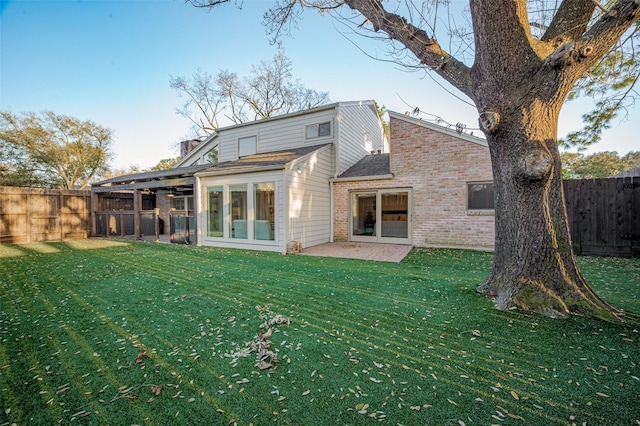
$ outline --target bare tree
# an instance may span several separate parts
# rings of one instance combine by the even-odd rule
[[[620,318],[624,314],[605,302],[590,288],[577,267],[571,244],[563,195],[561,163],[557,137],[558,118],[562,105],[578,80],[601,61],[633,26],[640,16],[640,0],[618,0],[601,4],[596,0],[531,1],[521,0],[471,0],[469,4],[472,40],[463,33],[457,41],[467,42],[472,51],[440,43],[442,32],[439,27],[443,21],[437,12],[448,3],[439,1],[321,0],[279,0],[265,15],[272,35],[279,36],[293,27],[303,7],[312,8],[331,15],[357,30],[370,31],[375,37],[382,35],[400,62],[433,72],[471,99],[478,111],[480,125],[488,141],[494,175],[496,233],[494,261],[490,274],[478,288],[479,292],[492,295],[498,308],[507,309],[514,307],[537,312],[553,317],[561,317],[570,313],[609,319]],[[197,6],[214,7],[224,1],[190,0]]]
[[[187,101],[176,111],[190,120],[197,132],[209,134],[218,128],[221,119],[225,118],[232,123],[237,124],[315,107],[329,102],[328,93],[314,90],[305,86],[297,79],[293,77],[291,61],[286,57],[283,51],[278,51],[270,61],[264,61],[252,66],[251,76],[241,79],[236,74],[223,69],[215,76],[199,70],[191,78],[179,77],[171,77],[170,86],[187,97]]]

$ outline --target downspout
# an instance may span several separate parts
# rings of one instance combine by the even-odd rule
[[[200,178],[194,175],[195,182],[194,183],[194,197],[195,207],[194,205],[196,211],[194,219],[196,232],[196,246],[201,246],[203,238],[202,237],[203,228],[202,223],[206,222],[202,219],[201,221],[203,212],[201,206],[203,202],[202,197],[201,191]]]
[[[334,146],[335,150],[334,157],[335,157],[334,161],[335,167],[333,179],[331,179],[329,180],[330,188],[330,237],[329,242],[334,242],[334,189],[333,180],[338,177],[339,163],[339,121],[341,120],[338,119],[340,112],[337,104],[335,110],[336,110],[334,128],[335,131],[334,136]]]
[[[333,194],[334,189],[333,180],[331,179],[329,180],[330,188],[330,238],[329,242],[334,242],[334,192]]]

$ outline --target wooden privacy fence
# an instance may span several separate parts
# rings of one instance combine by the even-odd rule
[[[91,191],[5,187],[0,187],[0,243],[15,243],[48,240],[87,238],[90,234],[91,226],[90,211]]]
[[[617,256],[621,257],[640,256],[640,177],[626,177],[589,180],[570,180],[564,181],[564,190],[570,229],[574,250],[577,255]]]

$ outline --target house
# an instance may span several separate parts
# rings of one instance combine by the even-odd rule
[[[149,232],[154,216],[168,222],[172,241],[224,247],[283,252],[333,241],[353,241],[406,244],[429,247],[462,247],[490,250],[493,246],[493,189],[488,149],[485,140],[396,113],[390,112],[391,141],[387,144],[374,101],[334,103],[309,110],[223,128],[200,143],[189,141],[184,148],[185,155],[174,169],[148,174],[125,176],[93,184],[92,191],[102,197],[94,214],[97,233],[115,235],[129,233],[137,237]],[[105,199],[123,194],[132,199],[134,224],[125,225],[125,216],[115,210],[104,211]],[[218,164],[209,163],[213,153],[217,154]]]
[[[332,201],[329,179],[342,173],[370,152],[386,149],[382,126],[373,101],[335,103],[304,111],[222,128],[198,145],[188,140],[189,151],[173,169],[150,174],[117,177],[92,185],[92,192],[97,195],[94,213],[95,235],[134,235],[137,239],[152,230],[152,211],[169,225],[172,241],[187,241],[204,245],[286,252],[289,244],[305,247],[330,241]],[[104,201],[110,198],[130,197],[131,201],[119,210],[112,208]],[[176,225],[188,222],[187,231],[176,238]],[[209,163],[213,150],[217,154],[218,164]],[[131,212],[124,217],[120,210]],[[143,212],[148,219],[138,218]],[[190,212],[187,220],[182,212]]]

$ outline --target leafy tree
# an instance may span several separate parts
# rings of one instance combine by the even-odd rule
[[[635,49],[640,38],[640,21],[636,21],[632,29],[616,44],[616,48],[609,52],[593,67],[579,79],[575,87],[569,94],[568,99],[572,100],[584,96],[592,97],[596,102],[595,109],[582,116],[585,126],[581,129],[571,133],[560,142],[562,147],[577,147],[580,152],[601,140],[602,131],[611,127],[612,121],[621,114],[626,115],[627,109],[634,105],[637,95],[636,87],[640,73],[640,61],[636,60]]]
[[[187,100],[176,112],[189,119],[197,132],[209,134],[218,128],[220,119],[225,118],[235,124],[247,122],[315,107],[329,102],[329,94],[305,87],[298,79],[293,78],[291,61],[286,57],[283,51],[278,51],[270,62],[262,61],[257,65],[253,65],[251,76],[243,78],[226,70],[222,70],[215,76],[203,71],[196,71],[191,78],[179,77],[171,77],[170,86],[181,95],[185,95]]]
[[[376,109],[379,117],[381,121],[384,133],[388,141],[390,138],[390,126],[389,122],[385,119],[385,115],[387,114],[387,109],[383,104],[382,106],[375,102]]]
[[[88,188],[92,179],[106,170],[111,155],[109,150],[112,143],[112,131],[93,122],[55,113],[49,110],[39,113],[30,112],[19,115],[3,110],[0,114],[0,140],[5,147],[10,147],[14,151],[6,160],[4,167],[13,172],[21,170],[27,174],[26,184],[46,183],[47,185],[71,189]]]
[[[173,168],[177,163],[180,159],[180,157],[174,157],[176,158],[171,158],[161,159],[157,164],[153,166],[149,169],[146,171],[156,171],[168,169]]]
[[[640,166],[640,152],[630,152],[621,158],[616,151],[611,152],[607,151],[586,156],[581,153],[563,152],[561,155],[563,166],[563,173],[565,178],[574,179],[594,179],[605,178]]]
[[[341,20],[356,31],[361,31],[388,44],[397,61],[417,69],[429,70],[467,96],[477,108],[480,126],[488,141],[494,176],[496,237],[494,261],[489,275],[477,291],[492,296],[499,309],[520,308],[559,318],[570,313],[609,319],[620,318],[622,313],[598,297],[579,272],[572,249],[562,189],[562,171],[557,139],[558,118],[562,105],[578,80],[599,64],[636,22],[640,16],[640,0],[620,0],[601,4],[593,0],[534,1],[520,0],[471,0],[467,11],[472,27],[469,35],[455,30],[441,31],[439,26],[446,21],[437,12],[446,11],[450,2],[433,1],[327,0],[277,0],[264,16],[270,35],[278,37],[294,27],[303,7],[312,8]],[[230,0],[190,0],[193,5],[211,8]],[[447,35],[456,36],[455,40],[444,40]]]
[[[17,146],[10,142],[0,140],[0,186],[31,187],[47,187],[47,182],[42,179],[35,165],[29,162],[29,158],[25,156],[23,151]]]

